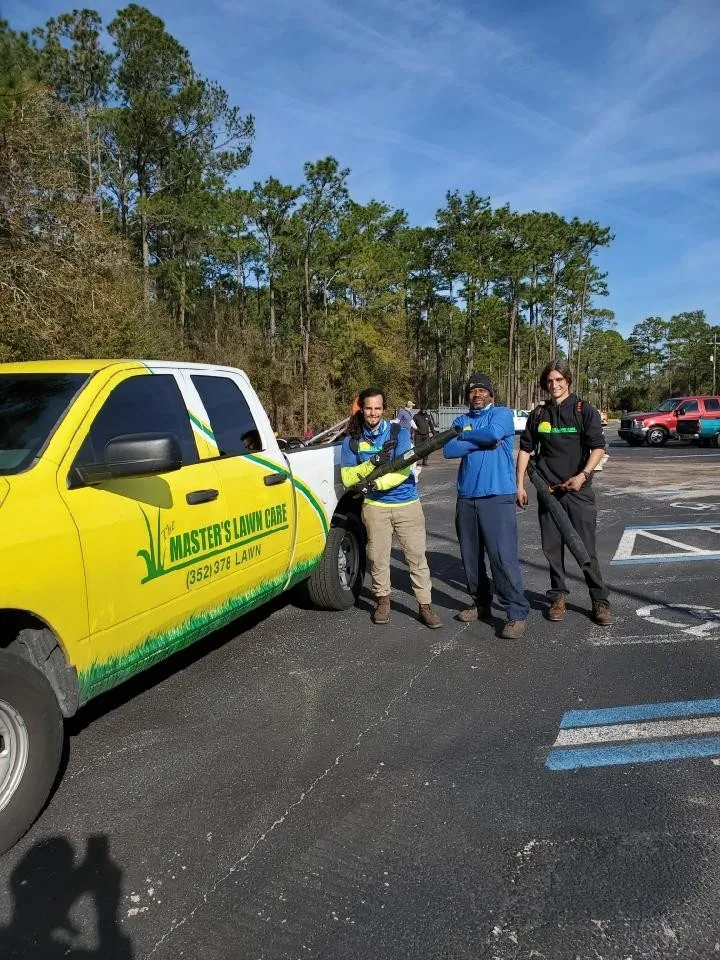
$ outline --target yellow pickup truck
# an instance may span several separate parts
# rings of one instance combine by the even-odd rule
[[[6,850],[28,829],[47,799],[58,770],[63,741],[63,718],[72,716],[85,702],[304,580],[311,599],[322,608],[343,610],[355,603],[365,573],[364,539],[357,498],[344,492],[339,476],[339,444],[317,445],[282,453],[261,403],[243,371],[216,366],[156,362],[83,360],[0,365],[0,811],[0,852]]]

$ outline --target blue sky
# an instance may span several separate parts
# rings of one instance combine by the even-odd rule
[[[221,82],[240,109],[255,114],[257,131],[252,162],[241,178],[247,184],[273,175],[289,183],[300,183],[303,163],[331,154],[351,170],[350,191],[360,202],[375,198],[405,209],[414,224],[430,223],[447,190],[474,191],[519,210],[554,210],[611,225],[616,240],[599,262],[609,274],[610,297],[600,305],[616,310],[618,329],[625,334],[647,315],[669,316],[682,310],[705,309],[710,323],[720,324],[720,294],[715,277],[720,271],[720,67],[720,0],[417,0],[156,0],[146,4],[187,48],[198,71]],[[76,5],[53,2],[5,5],[4,14],[15,28],[30,28]],[[91,3],[108,23],[121,3]]]

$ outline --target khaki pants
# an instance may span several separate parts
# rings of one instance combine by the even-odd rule
[[[426,534],[424,514],[419,500],[407,504],[379,506],[364,502],[362,510],[362,518],[367,534],[367,556],[370,568],[373,595],[377,598],[391,595],[390,563],[393,533],[395,534],[408,562],[413,592],[418,604],[430,604],[432,584],[426,556]]]

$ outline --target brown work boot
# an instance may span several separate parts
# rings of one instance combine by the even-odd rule
[[[423,624],[432,629],[436,629],[442,627],[442,622],[437,614],[433,610],[430,604],[419,604],[419,618]]]
[[[376,597],[376,607],[371,616],[372,622],[379,625],[388,623],[390,618],[390,596]]]
[[[481,604],[475,600],[471,605],[457,613],[454,618],[463,623],[469,623],[479,619],[483,619],[489,615],[490,611],[490,606]]]
[[[603,601],[593,601],[592,606],[592,616],[595,623],[601,626],[609,626],[614,623],[614,619],[611,613],[610,608],[608,603]]]
[[[548,612],[548,619],[555,622],[564,620],[566,609],[566,599],[564,595],[562,595],[553,600]]]
[[[501,637],[507,639],[520,639],[524,634],[526,627],[526,620],[508,620],[504,622],[501,632]]]

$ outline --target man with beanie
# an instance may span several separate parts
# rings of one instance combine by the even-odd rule
[[[457,615],[457,619],[465,623],[489,616],[494,588],[507,613],[501,634],[504,639],[518,639],[523,636],[530,607],[525,596],[518,554],[516,511],[516,489],[513,456],[514,425],[511,410],[493,404],[493,386],[489,377],[481,373],[474,373],[467,386],[468,413],[456,418],[453,423],[461,432],[443,448],[445,459],[462,458],[458,475],[458,496],[456,508],[456,529],[472,604]],[[485,563],[486,553],[490,564],[492,583],[488,576]]]

